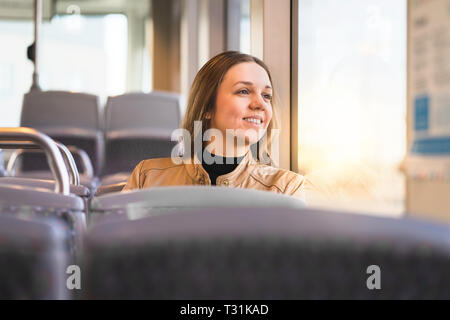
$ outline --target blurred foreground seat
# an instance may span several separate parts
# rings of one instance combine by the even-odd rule
[[[66,240],[66,233],[63,225],[59,222],[49,218],[27,219],[9,216],[2,213],[0,217],[0,299],[68,299],[69,295],[66,289],[66,276],[65,272],[69,259],[65,246]],[[0,211],[4,210],[0,204]]]
[[[82,249],[84,236],[86,231],[86,215],[84,211],[85,207],[82,199],[74,195],[67,195],[59,194],[47,189],[39,187],[35,188],[19,184],[2,184],[0,178],[0,215],[6,214],[10,216],[27,219],[52,218],[61,222],[65,227],[65,231],[67,234],[66,251],[74,262]]]
[[[309,209],[265,208],[231,208],[200,209],[131,220],[119,220],[95,224],[88,235],[84,268],[87,272],[85,298],[92,299],[417,299],[450,299],[450,228],[407,219],[394,219],[335,213]],[[375,265],[379,267],[381,290],[368,290],[367,282],[373,271],[367,272],[368,268]]]
[[[212,186],[175,186],[173,187],[156,187],[120,193],[113,193],[95,197],[91,203],[90,212],[90,223],[104,223],[113,220],[136,219],[151,216],[170,214],[182,211],[183,212],[205,208],[275,208],[275,210],[282,208],[303,208],[305,205],[303,201],[294,197],[263,191],[247,189],[231,188]]]
[[[74,160],[69,150],[63,145],[56,142],[48,136],[32,128],[20,127],[12,128],[0,128],[0,147],[12,149],[23,148],[29,148],[30,151],[38,150],[46,156],[46,160],[49,171],[42,173],[45,179],[39,175],[35,176],[29,173],[26,178],[19,178],[14,176],[0,177],[0,186],[3,185],[4,192],[10,194],[11,198],[4,197],[3,201],[11,205],[20,205],[28,202],[33,199],[32,205],[36,207],[40,205],[51,208],[54,204],[51,200],[57,201],[69,207],[73,205],[76,209],[81,199],[84,204],[81,216],[85,223],[85,214],[87,214],[89,206],[89,200],[93,197],[94,191],[80,184],[80,177]],[[11,157],[8,163],[8,174],[13,175],[14,171],[15,158]],[[33,193],[33,189],[42,193]],[[42,190],[47,190],[47,193],[43,193]],[[40,203],[36,205],[33,201]],[[6,189],[9,186],[11,190]],[[21,149],[25,151],[29,149]],[[53,193],[55,195],[47,195]],[[45,200],[49,201],[47,204]]]

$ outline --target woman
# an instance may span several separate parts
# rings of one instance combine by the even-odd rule
[[[265,163],[272,163],[268,150],[271,144],[275,123],[276,110],[273,105],[273,88],[270,73],[266,65],[256,57],[233,51],[228,51],[215,56],[202,67],[193,82],[182,127],[185,133],[184,138],[184,162],[178,157],[142,160],[134,170],[123,190],[128,190],[159,186],[194,185],[215,185],[229,187],[263,190],[295,196],[303,198],[304,180],[302,176],[290,171],[277,168]],[[258,146],[259,152],[255,157],[252,150],[251,145]]]

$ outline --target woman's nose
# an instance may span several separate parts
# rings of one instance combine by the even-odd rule
[[[252,109],[256,109],[256,110],[260,109],[264,109],[264,101],[260,95],[256,94],[252,96],[252,99],[250,103],[250,108]]]

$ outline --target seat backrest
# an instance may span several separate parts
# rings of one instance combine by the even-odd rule
[[[98,97],[90,94],[59,91],[33,91],[24,95],[21,117],[21,126],[28,126],[47,134],[53,138],[68,146],[73,145],[85,151],[89,156],[94,167],[94,173],[99,176],[103,163],[104,141],[102,129],[103,127],[103,117],[101,113]],[[44,157],[37,155],[26,155],[23,160],[22,170],[26,171],[35,170],[45,170],[46,168]]]
[[[177,94],[162,92],[152,92],[150,93],[130,93],[118,96],[109,97],[105,109],[105,166],[102,175],[103,177],[121,172],[131,172],[141,160],[150,158],[169,157],[177,142],[171,141],[172,132],[179,127],[181,119],[181,98]]]
[[[89,94],[60,91],[33,91],[24,95],[21,117],[21,125],[36,128],[52,128],[57,127],[71,129],[82,129],[101,130],[101,121],[100,108],[97,96]]]
[[[26,220],[6,215],[1,212],[0,217],[0,299],[68,299],[69,295],[65,285],[66,276],[65,271],[69,263],[68,255],[65,251],[66,236],[63,225],[57,221],[48,218],[32,219]]]
[[[102,179],[109,179],[111,175],[115,175],[120,173],[129,175],[141,160],[148,159],[170,157],[177,143],[173,141],[168,137],[164,138],[147,136],[145,138],[141,137],[128,137],[123,136],[116,138],[107,140],[105,148],[105,161],[102,173]],[[126,134],[137,134],[137,132],[123,132]]]
[[[129,93],[113,97],[109,97],[105,109],[105,125],[107,138],[111,136],[114,132],[119,132],[123,130],[136,130],[137,134],[140,130],[145,138],[145,132],[149,132],[153,133],[160,132],[164,134],[178,128],[181,120],[181,103],[180,96],[172,93],[160,92],[155,91],[150,93]]]
[[[374,217],[309,209],[241,208],[215,208],[146,218],[130,221],[118,221],[107,224],[94,225],[88,234],[86,256],[87,283],[85,287],[89,298],[128,299],[395,299],[433,298],[450,299],[450,228],[412,220]],[[379,271],[381,290],[369,290],[370,285],[377,285],[377,280],[369,280],[374,271]]]
[[[68,251],[74,260],[82,247],[83,239],[87,227],[86,220],[85,203],[80,197],[73,195],[65,195],[56,193],[39,185],[35,187],[31,185],[25,185],[8,183],[2,184],[0,178],[0,213],[19,217],[32,219],[41,217],[52,217],[64,223],[68,232],[68,242],[66,243]],[[44,186],[47,183],[43,182]]]
[[[46,190],[53,191],[55,188],[55,182],[56,181],[52,180],[51,174],[50,172],[47,178],[45,179],[34,177],[29,178],[23,177],[0,177],[0,185],[20,185],[26,187],[48,189]],[[89,199],[91,196],[91,190],[85,186],[81,185],[75,186],[77,185],[70,185],[70,193],[75,195],[79,197]]]
[[[174,187],[159,187],[144,189],[121,193],[113,193],[95,197],[91,203],[91,217],[96,221],[100,221],[105,217],[117,215],[127,219],[134,219],[153,215],[157,215],[204,208],[301,208],[305,205],[303,201],[294,197],[264,191],[236,188],[230,188],[213,186],[209,187],[203,186],[176,186]]]

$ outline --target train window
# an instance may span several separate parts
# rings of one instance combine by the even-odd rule
[[[31,63],[25,63],[27,47],[33,40],[33,25],[31,21],[9,20],[0,20],[0,43],[2,43],[2,48],[7,48],[7,50],[0,50],[0,127],[18,126],[20,119],[20,110],[22,102],[23,93],[28,91],[31,85],[31,76],[33,72],[33,67]]]
[[[127,73],[127,19],[125,15],[117,14],[111,14],[99,16],[91,16],[74,14],[55,16],[50,23],[43,25],[42,36],[41,72],[41,85],[44,90],[67,90],[92,93],[103,97],[124,93],[126,89]]]
[[[104,99],[109,95],[115,95],[125,92],[127,83],[127,19],[125,15],[119,14],[112,14],[97,16],[92,16],[76,14],[72,15],[55,15],[51,21],[44,21],[41,28],[40,69],[40,85],[43,90],[66,90],[93,93]],[[23,93],[29,91],[33,69],[32,63],[26,60],[27,46],[33,42],[33,21],[25,21],[3,20],[0,24],[0,42],[8,45],[8,50],[0,51],[0,115],[0,126],[19,126]]]
[[[312,205],[399,215],[404,211],[405,188],[403,174],[398,170],[406,151],[406,0],[397,1],[383,0],[299,0],[299,58],[298,83],[299,89],[299,170],[310,179],[312,187],[309,201]]]
[[[241,11],[240,28],[240,51],[244,53],[250,54],[250,48],[251,44],[250,37],[250,0],[241,0],[240,7]]]

